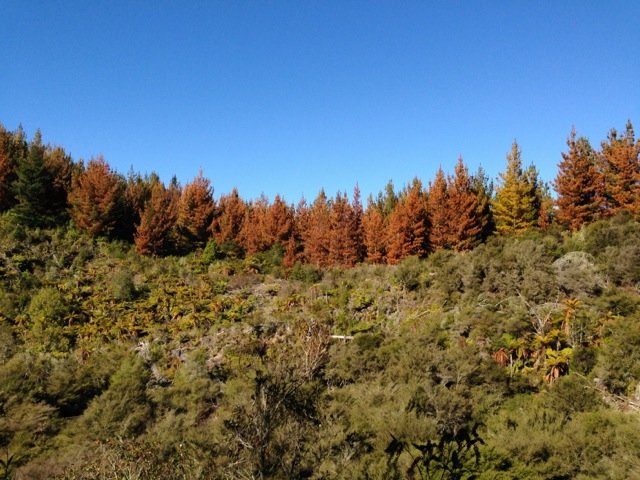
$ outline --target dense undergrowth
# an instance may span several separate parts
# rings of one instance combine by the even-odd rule
[[[317,269],[310,265],[282,268],[280,250],[245,259],[216,258],[205,249],[183,257],[151,258],[137,255],[129,244],[96,239],[70,227],[48,230],[0,228],[0,478],[35,479],[162,478],[166,479],[271,478],[352,479],[640,479],[640,222],[623,215],[587,226],[578,232],[532,232],[518,239],[495,237],[466,254],[440,250],[423,260],[411,257],[394,266],[361,265],[351,269]]]

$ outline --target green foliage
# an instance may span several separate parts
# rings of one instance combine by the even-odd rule
[[[134,300],[138,292],[134,280],[133,274],[129,271],[125,269],[121,269],[113,274],[110,280],[110,289],[113,296],[120,301],[130,301]]]
[[[397,265],[394,277],[394,280],[404,289],[408,291],[412,291],[418,288],[421,284],[425,270],[424,263],[416,256],[412,256],[404,259]],[[442,255],[438,251],[435,255]]]
[[[632,395],[640,383],[640,327],[639,316],[636,314],[629,317],[617,317],[608,324],[608,334],[600,351],[600,357],[596,371],[611,392]]]
[[[320,269],[312,265],[303,265],[296,263],[289,273],[289,279],[295,280],[309,284],[313,284],[319,282],[322,278],[323,275]]]
[[[44,148],[40,142],[38,134],[29,147],[29,154],[17,163],[15,172],[16,177],[10,187],[18,203],[11,211],[10,216],[17,224],[32,227],[49,225],[51,221],[50,202],[53,180],[52,174],[46,167],[44,156]]]
[[[141,432],[145,424],[151,417],[151,407],[146,389],[147,384],[151,378],[151,374],[142,360],[133,354],[125,358],[120,367],[113,375],[110,380],[108,389],[90,403],[80,422],[90,438],[103,439],[118,437],[127,437]]]
[[[606,250],[625,252],[635,246],[636,220],[620,217],[566,236],[539,232],[493,239],[464,254],[441,250],[425,259],[408,258],[393,266],[361,265],[354,268],[319,268],[298,264],[283,278],[282,248],[241,259],[219,255],[212,241],[201,255],[159,258],[140,257],[126,243],[95,239],[75,229],[42,230],[24,227],[19,241],[5,222],[0,231],[0,456],[16,478],[242,478],[529,478],[631,478],[640,460],[637,415],[640,296],[633,283],[635,273]]]

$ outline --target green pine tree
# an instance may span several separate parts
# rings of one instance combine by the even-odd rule
[[[46,226],[51,222],[50,199],[53,192],[53,177],[45,162],[45,148],[42,144],[40,131],[38,131],[30,144],[27,156],[17,162],[15,173],[16,177],[10,186],[17,203],[11,212],[12,218],[20,224],[33,227],[38,226]]]
[[[500,173],[498,181],[499,185],[496,189],[496,194],[493,200],[492,207],[497,233],[501,235],[517,236],[536,226],[538,221],[540,197],[538,193],[539,186],[538,175],[535,168],[532,164],[527,170],[523,170],[521,156],[521,149],[515,140],[510,151],[507,155],[507,169],[505,173]]]

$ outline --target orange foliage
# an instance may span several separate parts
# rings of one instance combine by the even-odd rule
[[[447,248],[451,248],[452,238],[452,225],[454,212],[451,209],[447,181],[441,166],[436,173],[435,179],[433,183],[430,182],[428,198],[428,211],[430,223],[429,236],[429,243],[432,250]]]
[[[122,207],[122,196],[124,189],[123,183],[116,173],[112,171],[110,165],[100,156],[96,159],[90,160],[86,168],[74,181],[69,195],[70,213],[79,228],[86,230],[94,236],[108,235],[112,233]]]
[[[387,238],[385,234],[386,228],[385,218],[381,209],[373,201],[371,195],[368,199],[368,205],[362,219],[362,231],[363,241],[366,253],[366,261],[372,263],[383,263],[386,258]]]
[[[469,250],[474,247],[480,242],[482,232],[485,227],[485,220],[482,215],[483,211],[481,200],[473,189],[472,182],[467,169],[460,157],[456,166],[454,177],[448,179],[448,208],[451,213],[450,222],[450,232],[449,243],[451,248],[457,251]]]
[[[407,186],[401,194],[398,202],[390,216],[387,228],[388,247],[387,258],[388,263],[394,264],[407,257],[415,255],[421,257],[426,255],[428,240],[428,224],[426,198],[420,179],[414,178],[412,184]]]
[[[145,255],[161,255],[169,252],[172,248],[170,235],[178,217],[178,207],[180,192],[177,186],[172,183],[168,189],[158,180],[152,185],[150,198],[146,204],[142,213],[140,223],[137,227],[134,240],[137,253]]]
[[[219,244],[230,242],[240,244],[240,234],[247,212],[247,206],[244,201],[240,198],[237,188],[233,188],[232,193],[220,197],[218,209],[211,226],[214,239]]]
[[[359,227],[356,213],[348,200],[347,195],[338,193],[331,204],[329,219],[328,254],[328,262],[332,265],[339,265],[348,267],[353,266],[358,262],[359,245],[358,241],[359,237]]]
[[[178,208],[177,226],[180,232],[184,237],[189,247],[203,245],[209,237],[209,230],[213,219],[215,208],[215,203],[212,196],[212,190],[209,180],[203,177],[202,171],[200,170],[198,176],[190,183],[185,186],[180,197]]]
[[[304,203],[299,207],[298,218],[298,224],[300,236],[304,247],[303,256],[306,261],[317,266],[328,266],[329,260],[330,224],[331,226],[330,211],[330,206],[324,190],[321,190],[312,205],[308,207]]]
[[[604,173],[604,184],[606,200],[605,215],[614,215],[623,210],[628,210],[636,215],[640,215],[640,140],[635,140],[633,127],[630,121],[626,124],[626,131],[620,137],[615,129],[611,130],[606,141],[602,143],[602,148],[600,159]]]

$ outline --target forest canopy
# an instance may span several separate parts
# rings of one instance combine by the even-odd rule
[[[126,176],[112,169],[103,157],[75,162],[61,147],[44,146],[40,131],[29,141],[21,127],[12,133],[0,126],[0,210],[15,226],[48,227],[70,224],[96,237],[124,240],[134,244],[137,252],[144,255],[183,255],[208,245],[219,256],[250,256],[274,249],[283,252],[283,264],[289,268],[298,263],[324,267],[328,265],[350,267],[362,262],[394,264],[413,255],[423,258],[440,249],[469,250],[493,236],[517,236],[536,228],[544,230],[556,226],[574,231],[589,223],[627,211],[634,215],[640,215],[640,140],[636,140],[630,120],[622,133],[612,128],[598,150],[572,129],[567,141],[567,152],[562,152],[557,175],[552,184],[556,197],[551,196],[551,187],[541,180],[534,164],[523,165],[521,146],[515,140],[506,156],[506,167],[494,184],[481,169],[474,173],[469,172],[461,157],[448,175],[440,167],[433,181],[425,182],[416,177],[397,191],[391,180],[375,198],[370,194],[364,206],[357,184],[350,198],[345,191],[330,196],[322,189],[312,202],[302,198],[295,207],[278,196],[272,201],[264,197],[248,200],[241,197],[237,189],[213,199],[213,184],[200,173],[184,187],[174,177],[166,186],[155,173],[141,175],[131,170]]]

